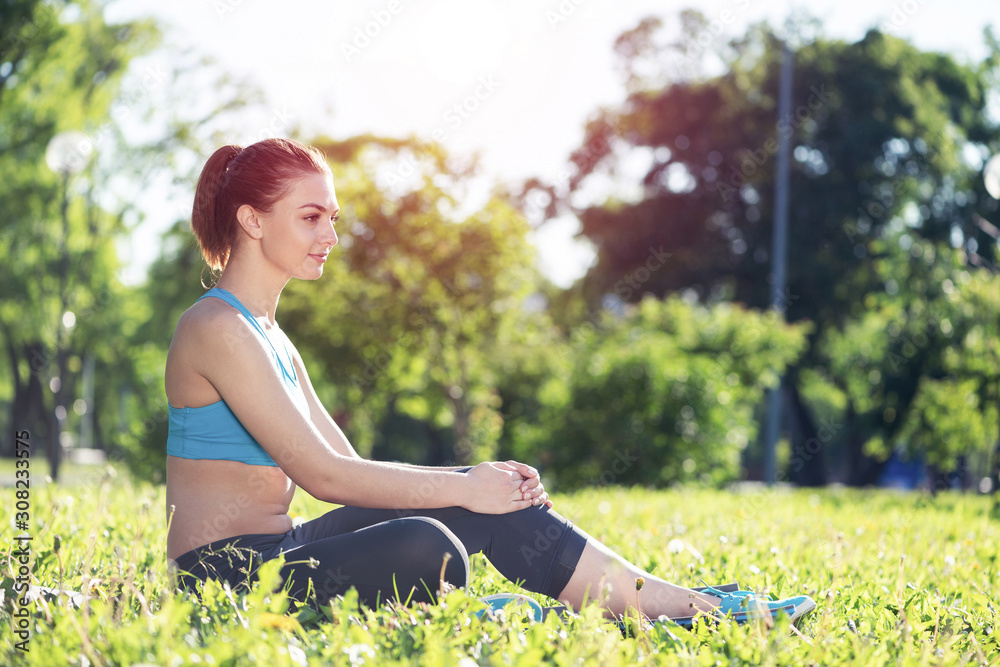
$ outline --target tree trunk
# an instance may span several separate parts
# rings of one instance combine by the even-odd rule
[[[472,461],[472,446],[469,437],[470,412],[464,392],[461,397],[451,399],[454,419],[453,426],[455,459],[457,465],[470,465]]]
[[[36,444],[45,442],[50,434],[52,426],[47,417],[52,413],[46,408],[44,387],[40,376],[47,363],[42,363],[37,360],[46,360],[45,349],[41,343],[33,343],[24,346],[23,351],[30,364],[30,372],[20,397],[15,399],[15,404],[21,406],[22,411],[13,415],[16,430],[21,430],[20,424],[31,433],[32,455],[37,451]]]
[[[16,441],[14,435],[19,429],[18,418],[26,412],[25,397],[26,386],[22,382],[19,364],[19,359],[16,348],[5,327],[6,338],[5,345],[8,355],[13,383],[13,399],[10,406],[8,426],[0,440],[0,457],[13,457],[15,453]]]
[[[789,462],[790,479],[798,486],[813,487],[824,486],[827,482],[827,474],[825,462],[825,442],[831,438],[822,436],[798,389],[798,375],[795,369],[790,369],[785,385],[785,391],[792,425],[791,432],[791,454]]]
[[[858,487],[875,486],[888,461],[880,461],[864,454],[864,446],[867,441],[859,416],[856,412],[853,402],[849,400],[845,419],[847,431],[846,439],[847,471],[845,481],[849,486]]]
[[[993,465],[991,473],[992,482],[991,489],[992,494],[995,496],[1000,493],[1000,441],[999,439],[993,454]]]
[[[429,440],[432,444],[432,449],[428,458],[425,462],[425,464],[434,466],[445,465],[451,460],[446,450],[446,446],[440,432],[428,421],[422,421],[423,425]]]

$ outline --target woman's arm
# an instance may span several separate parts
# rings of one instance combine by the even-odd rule
[[[285,336],[286,343],[292,351],[293,363],[309,407],[309,419],[320,433],[335,450],[345,456],[360,458],[356,451],[338,425],[331,417],[319,399],[314,389],[303,361],[295,346]],[[522,478],[521,489],[523,498],[530,501],[535,505],[544,504],[551,508],[552,504],[543,488],[537,469],[511,460],[496,464],[504,469],[516,471]],[[463,469],[468,466],[455,466],[433,467],[397,462],[386,462],[386,465],[438,472],[442,471],[451,472]]]
[[[314,389],[303,361],[295,346],[285,336],[286,344],[292,351],[293,364],[309,408],[309,419],[324,438],[339,454],[354,458],[360,458],[346,436],[321,403]]]
[[[196,316],[182,318],[177,333],[198,352],[189,356],[194,370],[210,381],[241,422],[292,481],[318,499],[363,507],[413,509],[459,506],[482,513],[504,513],[529,507],[532,502],[523,498],[521,475],[498,464],[483,463],[462,476],[443,470],[413,468],[360,459],[337,428],[336,432],[343,440],[339,447],[328,441],[329,428],[325,435],[311,419],[315,413],[311,402],[308,416],[302,413],[293,401],[263,340],[252,332],[242,316],[226,311],[207,311]]]

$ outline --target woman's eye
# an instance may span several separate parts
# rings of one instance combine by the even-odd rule
[[[318,220],[319,216],[318,214],[314,214],[314,215],[307,216],[306,220],[307,220],[311,222],[315,222]]]

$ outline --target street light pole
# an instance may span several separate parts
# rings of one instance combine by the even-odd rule
[[[991,157],[985,165],[983,175],[985,187],[989,195],[995,199],[1000,201],[1000,153]],[[993,463],[991,492],[995,494],[1000,493],[1000,454],[1000,421],[998,421],[998,441],[993,454],[994,459]],[[998,244],[1000,244],[1000,236],[994,226],[990,231],[984,220],[983,229],[989,233],[991,231]],[[995,267],[984,261],[982,265],[988,267],[995,276],[999,273]],[[998,418],[1000,418],[1000,380],[998,380]],[[1000,319],[998,319],[998,332],[1000,332]]]
[[[775,192],[774,227],[772,241],[772,266],[771,305],[784,319],[785,303],[788,233],[788,225],[790,128],[786,125],[786,131],[779,132]],[[781,425],[781,407],[782,385],[779,377],[779,386],[768,390],[768,407],[765,436],[764,467],[764,480],[769,486],[777,481],[776,458],[776,447]],[[782,42],[782,61],[779,92],[778,119],[787,119],[791,114],[791,97],[793,58],[787,43]]]
[[[69,191],[70,177],[85,167],[93,152],[93,141],[86,135],[77,131],[66,131],[57,134],[51,139],[46,149],[45,158],[48,168],[61,176],[63,195],[60,207],[61,223],[61,235],[59,243],[59,318],[56,324],[56,358],[57,374],[49,383],[54,395],[52,430],[48,438],[47,453],[52,478],[57,479],[62,456],[62,429],[67,416],[65,401],[66,389],[65,379],[69,352],[67,342],[68,330],[75,325],[75,316],[69,309],[68,283],[70,260],[68,246],[69,226],[68,209],[70,195]]]

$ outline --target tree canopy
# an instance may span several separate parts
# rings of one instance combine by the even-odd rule
[[[775,171],[779,135],[788,135],[792,147],[788,287],[782,299],[789,320],[814,323],[804,357],[789,369],[787,387],[793,433],[793,458],[810,461],[792,476],[801,484],[826,482],[825,456],[810,456],[801,449],[806,441],[820,440],[818,423],[803,394],[800,370],[816,369],[836,387],[863,382],[887,398],[876,404],[849,390],[845,412],[853,422],[830,446],[846,447],[849,480],[871,482],[871,476],[859,476],[864,443],[909,439],[934,462],[953,461],[955,452],[988,446],[996,427],[945,445],[942,439],[914,438],[909,426],[937,382],[952,382],[964,401],[973,386],[941,377],[944,352],[954,348],[953,330],[931,332],[930,343],[892,368],[859,377],[858,370],[828,362],[821,340],[871,324],[873,304],[888,302],[908,320],[899,328],[936,326],[943,282],[997,263],[997,202],[985,193],[981,171],[986,158],[1000,147],[997,120],[988,107],[1000,57],[995,37],[985,32],[990,55],[983,63],[962,64],[950,55],[921,51],[906,41],[873,29],[855,44],[807,34],[808,24],[793,25],[793,110],[789,118],[776,117],[782,39],[768,25],[760,24],[718,49],[724,72],[713,76],[698,68],[700,49],[690,41],[708,25],[701,14],[689,10],[681,14],[682,41],[666,45],[661,19],[649,19],[620,37],[616,45],[629,93],[623,104],[597,111],[586,127],[584,143],[570,156],[573,174],[565,188],[535,180],[525,186],[523,202],[545,204],[549,217],[569,210],[581,219],[582,233],[598,248],[598,260],[583,281],[583,293],[593,302],[612,292],[630,302],[692,290],[705,302],[733,301],[757,308],[769,307]],[[969,330],[989,329],[997,315],[990,310],[976,312]],[[625,163],[646,165],[637,184],[624,179]],[[653,248],[670,259],[660,268],[648,269]],[[979,379],[989,386],[995,367]],[[897,242],[913,252],[897,253]],[[671,69],[676,61],[695,65]]]

